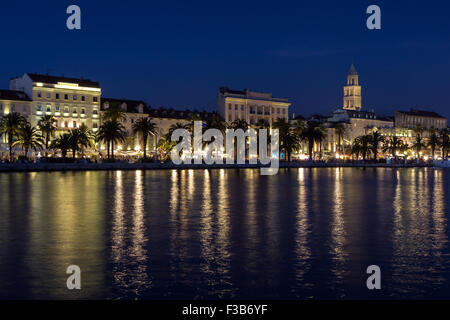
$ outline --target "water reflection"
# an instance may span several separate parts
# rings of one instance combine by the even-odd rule
[[[5,174],[0,175],[0,298],[84,298],[312,298],[370,298],[374,296],[364,288],[365,268],[370,264],[380,264],[383,274],[383,288],[380,298],[421,298],[428,297],[449,298],[450,266],[448,239],[448,183],[450,171],[430,169],[305,169],[281,170],[275,177],[262,177],[257,170],[196,170]],[[69,264],[79,264],[83,273],[83,290],[73,293],[65,289],[66,269]]]
[[[123,185],[125,180],[125,174],[120,171],[116,171],[114,179],[114,204],[112,212],[113,216],[112,235],[112,245],[113,275],[114,287],[120,292],[127,292],[127,296],[138,297],[146,290],[151,287],[151,282],[148,275],[147,266],[149,262],[146,246],[147,238],[146,233],[144,205],[145,201],[144,197],[142,171],[134,171],[133,190],[125,189]],[[126,203],[124,202],[124,198],[132,200]]]
[[[334,183],[333,187],[334,191],[332,198],[333,204],[333,216],[331,228],[331,244],[330,251],[333,263],[332,266],[332,271],[336,278],[337,285],[343,283],[346,270],[347,251],[345,247],[347,234],[345,229],[344,210],[343,176],[343,168],[335,168],[334,177]]]
[[[397,171],[394,207],[393,274],[394,282],[392,286],[402,293],[419,296],[431,289],[424,284],[438,285],[442,282],[443,262],[442,258],[443,254],[442,250],[447,245],[447,238],[444,231],[446,227],[445,206],[442,190],[442,171],[430,169],[420,170],[415,169],[408,171]],[[426,268],[427,272],[423,273]]]
[[[310,204],[309,203],[307,194],[308,190],[305,175],[309,175],[311,171],[301,168],[298,171],[298,198],[297,202],[298,206],[297,213],[295,247],[296,258],[295,267],[295,273],[296,281],[293,292],[295,293],[295,288],[312,287],[311,282],[308,282],[304,275],[310,270],[310,261],[311,256],[310,241],[310,230],[308,217]]]
[[[217,217],[217,258],[218,270],[221,275],[221,280],[226,287],[227,288],[231,286],[231,278],[229,274],[230,270],[230,261],[231,257],[230,250],[230,213],[229,200],[230,190],[228,186],[228,178],[224,169],[220,169],[219,172],[218,190],[217,192],[218,196]]]

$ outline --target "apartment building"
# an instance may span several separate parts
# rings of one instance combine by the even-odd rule
[[[292,104],[286,99],[273,97],[272,93],[263,93],[251,91],[246,89],[241,91],[231,90],[225,87],[221,87],[218,92],[218,112],[225,120],[229,124],[238,119],[245,120],[248,124],[253,125],[262,119],[266,120],[270,125],[279,118],[284,118],[287,122],[289,119],[289,108]]]
[[[27,115],[27,120],[34,126],[38,125],[40,119],[45,115],[53,115],[57,121],[57,133],[63,132],[78,127],[83,124],[94,131],[98,130],[100,123],[100,105],[101,89],[99,83],[82,78],[73,78],[29,73],[25,73],[23,76],[10,79],[10,89],[23,92],[32,100],[30,111]]]

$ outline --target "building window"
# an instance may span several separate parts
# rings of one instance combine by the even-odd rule
[[[81,96],[81,100],[84,101],[85,101],[85,96]]]
[[[76,128],[77,126],[77,125],[76,121],[73,121],[73,127]]]
[[[96,102],[98,102],[98,97],[93,97],[93,101]]]
[[[64,123],[64,127],[68,128],[66,127],[68,127],[68,122],[66,120]]]
[[[65,94],[64,97],[65,100],[68,100],[68,94]]]
[[[55,107],[55,111],[58,112],[60,111],[60,109],[59,105],[56,105]]]
[[[73,100],[77,100],[77,95],[75,95],[77,94],[73,95]]]
[[[83,114],[84,116],[85,112],[85,108],[82,108],[81,110],[81,114]]]
[[[98,125],[95,121],[93,124],[93,128],[96,129],[98,128]]]
[[[51,94],[49,91],[46,95],[46,96],[49,100],[51,98]]]
[[[96,110],[93,110],[93,114],[96,115],[98,115],[98,110],[94,109]]]
[[[38,98],[42,97],[42,95],[40,91],[38,92],[37,93],[37,97],[40,97]]]
[[[59,99],[60,97],[59,93],[56,93],[55,96],[56,99]]]

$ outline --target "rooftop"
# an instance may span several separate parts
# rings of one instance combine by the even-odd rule
[[[145,114],[145,109],[147,109],[147,105],[144,101],[140,100],[119,99],[113,98],[101,98],[101,110],[104,111],[105,109],[104,103],[112,104],[116,103],[120,105],[124,104],[125,102],[126,108],[126,112],[131,113],[139,113],[138,106],[142,104],[144,108],[144,112]]]
[[[244,98],[256,100],[268,100],[289,103],[288,99],[284,98],[279,98],[273,97],[272,93],[259,92],[253,91],[247,89],[241,90],[233,90],[226,87],[223,87],[219,88],[219,94],[229,96],[240,98]]]
[[[436,118],[440,118],[444,119],[446,118],[442,116],[435,112],[429,111],[420,110],[412,109],[412,108],[408,111],[397,111],[397,112],[408,115],[412,116],[429,117]]]
[[[358,75],[358,74],[354,65],[355,64],[351,64],[351,66],[349,70],[348,75]]]
[[[155,118],[181,119],[187,120],[192,118],[194,115],[200,119],[205,120],[217,115],[219,115],[215,112],[199,111],[195,109],[193,110],[188,109],[186,110],[176,110],[172,108],[167,108],[161,107],[157,109],[155,108],[149,108],[148,111],[150,117]]]
[[[0,100],[22,101],[31,101],[31,100],[25,93],[21,91],[11,90],[0,89]]]
[[[51,84],[58,84],[58,82],[72,83],[76,83],[80,86],[85,87],[100,88],[100,86],[98,82],[94,82],[88,79],[59,76],[44,75],[35,73],[27,73],[27,75],[31,78],[33,82],[37,82]]]

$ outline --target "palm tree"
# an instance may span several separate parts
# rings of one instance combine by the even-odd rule
[[[189,124],[186,125],[184,129],[186,129],[193,134],[194,130],[194,125],[196,121],[202,121],[202,118],[199,116],[198,116],[196,111],[195,111],[191,113],[188,119],[189,120]]]
[[[321,143],[325,136],[324,130],[323,128],[318,122],[314,121],[308,121],[305,128],[303,130],[301,135],[301,139],[307,141],[308,143],[308,147],[309,159],[312,160],[313,158],[313,154],[314,144],[317,143]]]
[[[236,119],[229,125],[230,129],[235,129],[233,130],[241,129],[245,132],[247,131],[249,126],[247,122],[245,120],[241,119]]]
[[[13,142],[12,147],[18,145],[22,146],[24,152],[24,156],[27,157],[28,151],[31,149],[37,150],[38,149],[42,149],[43,145],[42,144],[43,142],[42,137],[37,128],[33,127],[28,123],[25,123],[19,127],[18,134],[18,139]]]
[[[260,129],[268,129],[270,127],[270,123],[265,119],[259,119],[255,124],[255,128]]]
[[[351,154],[356,156],[356,159],[358,159],[360,154],[362,154],[362,146],[360,142],[360,140],[356,139],[355,138],[351,146]]]
[[[21,114],[16,112],[13,112],[2,116],[0,120],[0,134],[3,134],[7,136],[7,142],[9,147],[10,161],[13,162],[13,154],[12,149],[14,140],[18,135],[20,127],[27,121]]]
[[[161,156],[161,160],[163,158],[166,158],[167,154],[176,146],[177,142],[173,141],[172,142],[169,134],[165,134],[161,139],[159,139],[157,146],[158,152],[159,152]]]
[[[448,150],[450,146],[450,138],[449,140],[450,131],[448,128],[444,128],[439,131],[440,140],[440,144],[442,152],[442,158],[443,160],[447,158],[448,154]]]
[[[39,120],[38,125],[43,137],[45,138],[45,150],[46,148],[45,156],[47,156],[47,150],[49,146],[51,137],[56,131],[56,124],[57,120],[51,115],[45,115]]]
[[[61,150],[61,155],[62,153],[63,160],[65,160],[67,155],[67,151],[71,148],[71,144],[72,142],[70,133],[65,133],[54,140],[53,140],[50,146],[52,149]]]
[[[177,122],[169,127],[168,133],[169,137],[171,137],[174,131],[178,129],[182,129],[187,130],[191,132],[193,132],[193,126],[191,130],[191,128],[190,124],[184,124],[180,122]]]
[[[212,129],[217,129],[221,131],[223,133],[225,133],[227,126],[225,121],[217,114],[213,114],[212,116],[207,119],[206,119],[204,128],[205,130]]]
[[[298,120],[294,122],[292,126],[296,134],[300,137],[301,137],[302,133],[306,126],[306,122],[302,120]]]
[[[117,142],[125,142],[127,133],[123,125],[116,121],[112,120],[108,120],[101,125],[98,132],[97,137],[98,141],[104,141],[107,145],[107,150],[108,158],[111,156],[114,160],[114,144]],[[110,152],[111,149],[111,154]]]
[[[434,161],[436,148],[439,144],[439,137],[436,129],[435,128],[431,128],[430,130],[430,134],[427,145],[431,148],[432,156],[432,158]]]
[[[84,149],[93,147],[95,144],[95,134],[84,124],[83,124],[78,128],[76,129],[77,131],[78,144],[81,150],[81,152],[84,156]]]
[[[370,135],[362,135],[364,136],[357,137],[354,142],[353,145],[352,150],[356,150],[362,155],[364,163],[371,149],[371,143],[372,139]]]
[[[397,151],[401,151],[405,149],[405,145],[403,141],[398,137],[396,136],[394,136],[389,139],[387,139],[385,144],[384,145],[384,149],[383,147],[384,152],[387,152],[393,155],[396,161],[397,159]]]
[[[279,130],[279,137],[281,149],[285,151],[288,161],[290,161],[291,154],[293,149],[298,149],[299,145],[299,138],[291,127],[291,125],[283,118],[279,118],[271,124],[274,128]]]
[[[122,109],[122,108],[119,102],[109,102],[109,106],[104,112],[103,117],[105,121],[111,120],[114,121],[122,121],[126,119],[126,111]]]
[[[346,129],[345,125],[343,123],[339,123],[334,127],[335,134],[336,134],[338,139],[337,143],[339,152],[341,152],[342,155],[344,152],[343,148],[343,144],[341,144],[341,142],[343,139]]]
[[[73,129],[69,131],[70,141],[70,149],[72,149],[72,158],[75,159],[76,155],[76,153],[78,150],[80,146],[81,136],[80,138],[80,133],[78,129]]]
[[[378,130],[375,130],[377,131],[373,131],[369,136],[370,136],[370,148],[372,152],[373,155],[373,159],[376,161],[378,153],[378,150],[379,144],[384,142],[385,140]]]
[[[424,148],[426,146],[423,139],[421,135],[416,135],[415,141],[413,145],[413,147],[416,151],[417,157],[417,159],[420,159],[420,153],[423,147]]]
[[[297,150],[300,146],[300,141],[301,141],[300,137],[295,131],[292,127],[285,136],[284,139],[284,148],[286,152],[287,156],[287,159],[290,163],[291,159],[291,155],[293,150]]]
[[[144,156],[144,161],[146,158],[146,152],[148,136],[149,134],[156,135],[156,125],[152,120],[150,117],[146,117],[136,120],[136,121],[133,125],[133,134],[135,135],[139,135],[142,137],[142,141]]]

